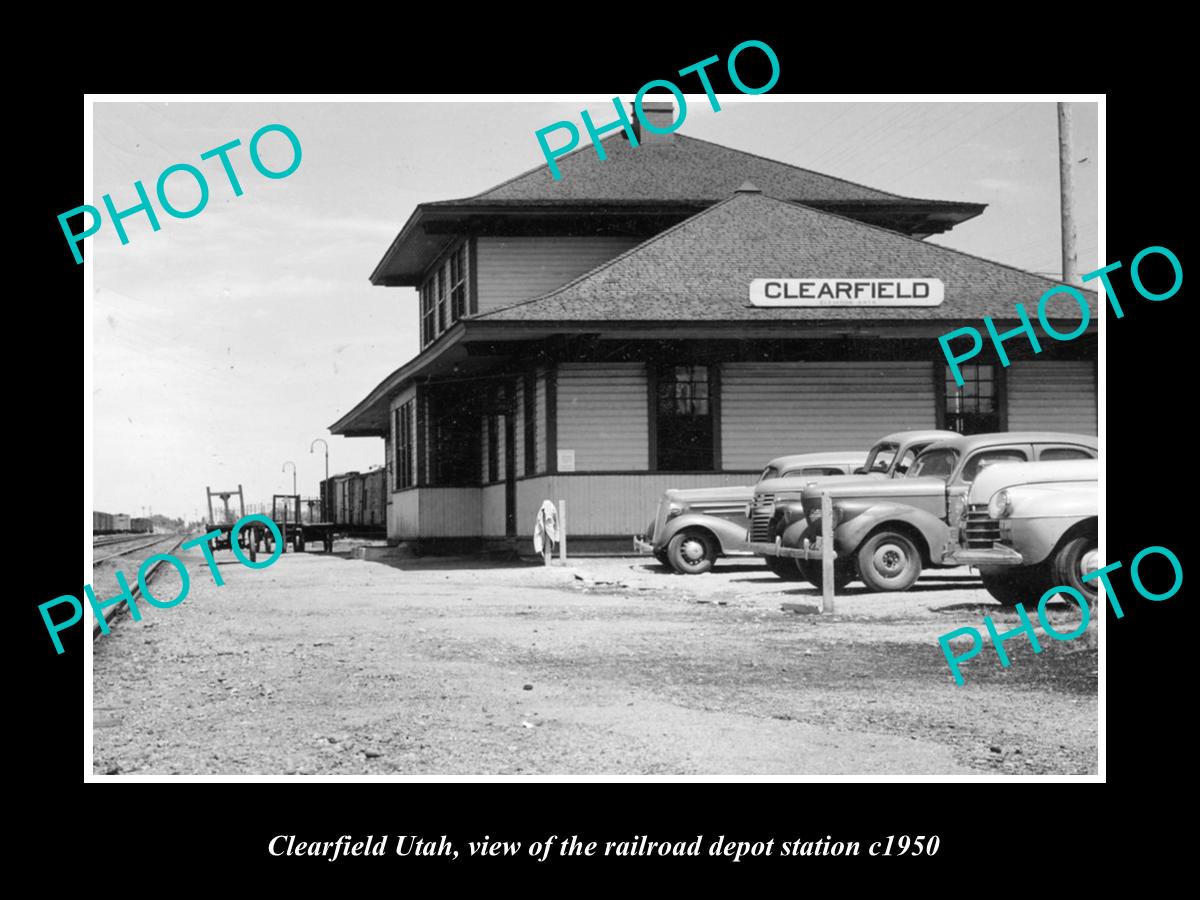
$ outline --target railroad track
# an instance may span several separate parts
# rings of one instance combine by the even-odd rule
[[[93,548],[112,546],[139,540],[143,540],[152,535],[152,533],[134,533],[130,534],[126,534],[95,536],[93,539]],[[164,537],[161,533],[158,537]]]
[[[160,536],[157,540],[131,547],[127,547],[118,552],[94,559],[93,566],[102,561],[134,553],[152,546],[170,544],[170,549],[162,551],[169,554],[174,552],[190,535],[189,534]],[[104,611],[104,621],[109,624],[123,608],[128,604],[124,601],[119,604],[110,607]],[[159,559],[148,571],[145,578],[147,585],[152,584],[158,572],[164,561]],[[135,577],[130,587],[131,593],[135,600],[141,597],[140,584]],[[98,638],[102,633],[98,621],[93,630],[93,639]],[[114,543],[127,543],[127,541],[119,541]]]
[[[161,535],[154,539],[134,546],[126,547],[119,551],[102,556],[93,558],[93,566],[104,561],[133,553],[138,551],[164,542],[172,539],[177,536],[170,535],[162,536]],[[117,541],[99,545],[106,547],[111,544],[124,545],[130,541]],[[139,538],[144,537],[139,534]],[[178,541],[181,542],[182,538]]]

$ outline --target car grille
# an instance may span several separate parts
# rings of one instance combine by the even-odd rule
[[[769,526],[774,508],[774,494],[765,494],[755,496],[754,505],[751,511],[751,540],[755,542],[768,542]]]
[[[994,543],[1000,540],[1000,530],[998,521],[989,517],[986,504],[971,504],[967,512],[964,533],[965,546],[969,549],[991,549]]]

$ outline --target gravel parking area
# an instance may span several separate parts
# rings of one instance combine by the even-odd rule
[[[94,765],[96,773],[415,774],[1086,774],[1097,767],[1097,658],[1082,642],[1045,642],[1036,656],[1024,638],[1010,642],[1011,668],[1001,668],[990,646],[964,667],[966,686],[955,686],[936,636],[991,614],[1001,629],[1015,627],[1016,617],[995,605],[966,569],[934,572],[905,595],[869,594],[854,584],[838,598],[836,616],[781,612],[781,602],[817,602],[811,585],[779,581],[756,560],[723,563],[707,576],[674,576],[649,559],[583,559],[563,566],[430,558],[367,562],[341,554],[288,554],[267,570],[251,571],[219,552],[225,587],[214,586],[198,553],[188,553],[193,592],[178,608],[145,610],[141,623],[122,616],[94,651]],[[1051,614],[1069,632],[1079,613],[1063,605]],[[172,597],[177,585],[167,573],[162,592]]]

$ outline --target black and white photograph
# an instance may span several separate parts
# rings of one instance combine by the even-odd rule
[[[91,550],[89,589],[42,607],[46,646],[83,656],[90,672],[87,780],[306,779],[990,779],[1103,780],[1101,588],[1103,372],[1098,321],[1105,316],[1102,99],[1010,96],[876,98],[689,92],[614,98],[406,96],[295,99],[97,97],[91,105],[91,179],[83,206],[61,221],[64,257],[83,258],[90,351],[84,433]],[[1149,292],[1168,290],[1174,256],[1154,251],[1136,269]],[[1139,304],[1125,259],[1121,301]]]

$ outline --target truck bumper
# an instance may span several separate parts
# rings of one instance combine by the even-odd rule
[[[783,546],[778,538],[775,543],[755,542],[749,544],[749,548],[755,555],[772,556],[800,559],[819,560],[823,558],[821,543],[819,537],[816,542],[811,544],[806,538],[803,546],[798,548]],[[837,559],[837,553],[835,549],[832,554],[833,558]]]
[[[640,554],[652,554],[654,551],[654,546],[650,543],[644,540],[642,536],[636,535],[633,538],[633,545],[634,551]]]
[[[1000,546],[995,546],[990,549],[976,549],[956,548],[946,555],[946,560],[949,565],[955,565],[981,567],[1007,567],[1024,565],[1025,561],[1019,552],[1011,548]]]

